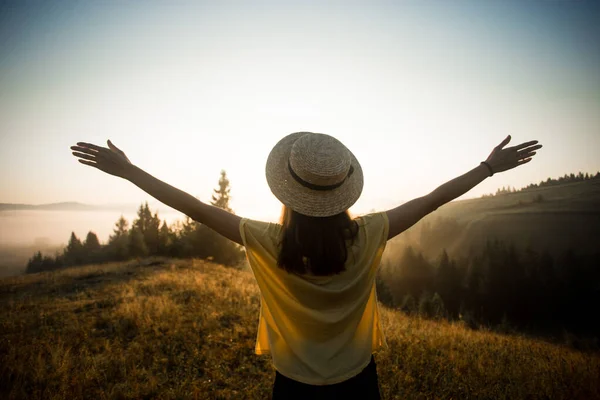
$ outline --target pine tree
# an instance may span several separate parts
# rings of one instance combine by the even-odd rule
[[[158,240],[160,224],[160,220],[156,212],[153,216],[151,211],[147,202],[145,204],[141,204],[138,210],[137,217],[132,224],[141,234],[149,254],[158,254]]]
[[[403,298],[401,303],[400,308],[403,312],[409,315],[411,315],[416,314],[417,310],[417,304],[415,299],[412,295],[408,294],[406,294]]]
[[[117,261],[123,261],[129,259],[129,237],[128,228],[129,224],[122,214],[116,223],[112,234],[109,238],[107,248],[108,258]]]
[[[416,251],[409,245],[400,259],[399,266],[399,270],[393,282],[393,288],[395,296],[404,296],[407,292],[417,299],[425,291],[431,291],[433,288],[435,272],[432,266],[426,261],[421,253]]]
[[[185,220],[177,225],[176,230],[176,237],[173,243],[173,255],[179,257],[200,257],[199,250],[203,245],[199,239],[198,231],[199,231],[200,224],[186,216]]]
[[[424,291],[421,295],[419,299],[419,303],[418,307],[419,315],[424,318],[429,318],[433,317],[434,313],[432,299],[432,295],[428,291]]]
[[[431,300],[432,314],[432,316],[436,319],[440,319],[445,318],[447,317],[447,313],[444,302],[441,296],[437,293],[435,293]]]
[[[201,224],[197,224],[195,228],[196,239],[200,245],[193,250],[201,257],[206,258],[211,258],[215,262],[232,266],[237,264],[242,260],[244,255],[243,251],[239,246],[212,230]],[[214,190],[211,203],[212,205],[223,209],[229,212],[234,213],[229,204],[230,198],[230,183],[226,175],[226,171],[222,169],[218,183],[218,188]]]
[[[230,189],[229,185],[230,183],[226,175],[226,171],[221,169],[220,178],[217,185],[219,185],[218,189],[213,189],[214,193],[213,192],[211,204],[215,206],[223,209],[227,211],[232,212],[232,210],[229,205],[230,197]]]
[[[436,271],[434,286],[434,291],[446,301],[445,308],[451,318],[452,317],[457,316],[459,310],[461,290],[461,275],[454,262],[450,260],[445,250],[443,250],[439,265]]]
[[[376,277],[376,286],[377,300],[389,307],[393,307],[394,305],[393,297],[388,286],[385,282],[382,271],[381,267]]]
[[[56,270],[62,266],[62,263],[57,255],[56,259],[50,256],[42,256],[41,252],[37,251],[31,259],[29,259],[27,265],[25,273],[32,273],[48,271]]]
[[[170,253],[172,242],[172,231],[168,225],[166,220],[164,220],[158,234],[158,249],[157,254],[164,256],[172,255]]]
[[[67,246],[64,250],[64,256],[65,264],[70,266],[73,265],[82,265],[84,261],[84,250],[83,245],[79,238],[72,232],[69,242]]]
[[[32,273],[41,272],[42,270],[42,256],[41,251],[39,251],[35,253],[33,257],[29,259],[27,265],[26,269],[26,273]]]
[[[92,263],[101,262],[101,255],[102,247],[97,236],[93,231],[89,231],[83,244],[83,248],[84,256],[87,262]]]
[[[139,228],[135,226],[131,228],[129,235],[129,255],[133,257],[146,257],[148,254],[148,249],[145,243],[143,235]]]

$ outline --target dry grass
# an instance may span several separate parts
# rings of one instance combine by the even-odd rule
[[[187,399],[240,398],[263,399],[269,397],[274,374],[268,358],[253,355],[259,305],[259,293],[251,273],[222,267],[198,261],[166,261],[159,265],[141,267],[138,263],[111,264],[9,278],[0,282],[0,397],[11,399]],[[529,339],[468,330],[459,325],[410,318],[391,310],[383,309],[384,326],[390,348],[376,357],[382,394],[385,399],[467,398],[508,399],[534,398],[547,399],[600,399],[600,355],[579,353],[569,349]]]

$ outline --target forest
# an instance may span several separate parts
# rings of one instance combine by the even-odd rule
[[[550,177],[545,180],[538,183],[532,183],[518,190],[513,187],[506,187],[498,188],[496,193],[485,194],[481,196],[484,198],[496,196],[518,192],[541,187],[545,187],[569,183],[586,181],[592,179],[600,179],[600,170],[594,175],[588,173],[584,173],[580,171],[578,174],[570,173],[556,179]]]
[[[56,270],[61,268],[114,261],[124,261],[134,258],[157,256],[180,258],[195,258],[210,259],[216,263],[231,266],[239,264],[246,255],[241,247],[218,234],[206,226],[192,220],[188,217],[183,221],[177,221],[169,226],[166,221],[161,221],[157,213],[152,214],[147,202],[139,206],[136,218],[130,223],[122,216],[115,222],[114,229],[106,244],[101,244],[96,234],[90,230],[83,241],[72,232],[66,248],[52,256],[36,252],[27,264],[26,273],[31,273]],[[233,212],[229,206],[230,194],[230,184],[225,171],[222,171],[218,186],[215,190],[210,204]]]

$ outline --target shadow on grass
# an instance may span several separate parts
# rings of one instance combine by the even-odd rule
[[[96,293],[110,290],[112,286],[122,286],[133,281],[142,282],[153,275],[162,271],[183,270],[203,270],[203,264],[197,265],[195,260],[162,258],[148,258],[148,259],[73,267],[66,268],[55,271],[21,275],[0,280],[0,304],[19,305],[19,309],[25,311],[29,308],[34,307],[45,299],[52,299],[54,303],[92,300],[96,297]],[[115,307],[121,300],[114,298],[83,304],[78,308],[73,309],[75,313],[87,311],[93,308],[101,309]],[[176,294],[184,303],[192,298],[195,294],[186,291]],[[144,284],[140,284],[137,290],[143,294],[145,289]],[[163,288],[169,290],[175,288]]]

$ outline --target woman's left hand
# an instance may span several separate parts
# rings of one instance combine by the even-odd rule
[[[127,179],[134,166],[127,157],[124,152],[119,149],[109,140],[107,140],[108,148],[95,145],[90,143],[78,142],[76,146],[70,146],[74,156],[79,157],[78,161],[83,164],[97,168],[102,171],[112,175]]]
[[[537,140],[526,142],[513,147],[503,148],[511,141],[511,136],[509,135],[497,146],[496,146],[488,157],[486,161],[492,169],[493,173],[503,172],[529,162],[536,153],[542,146]]]

